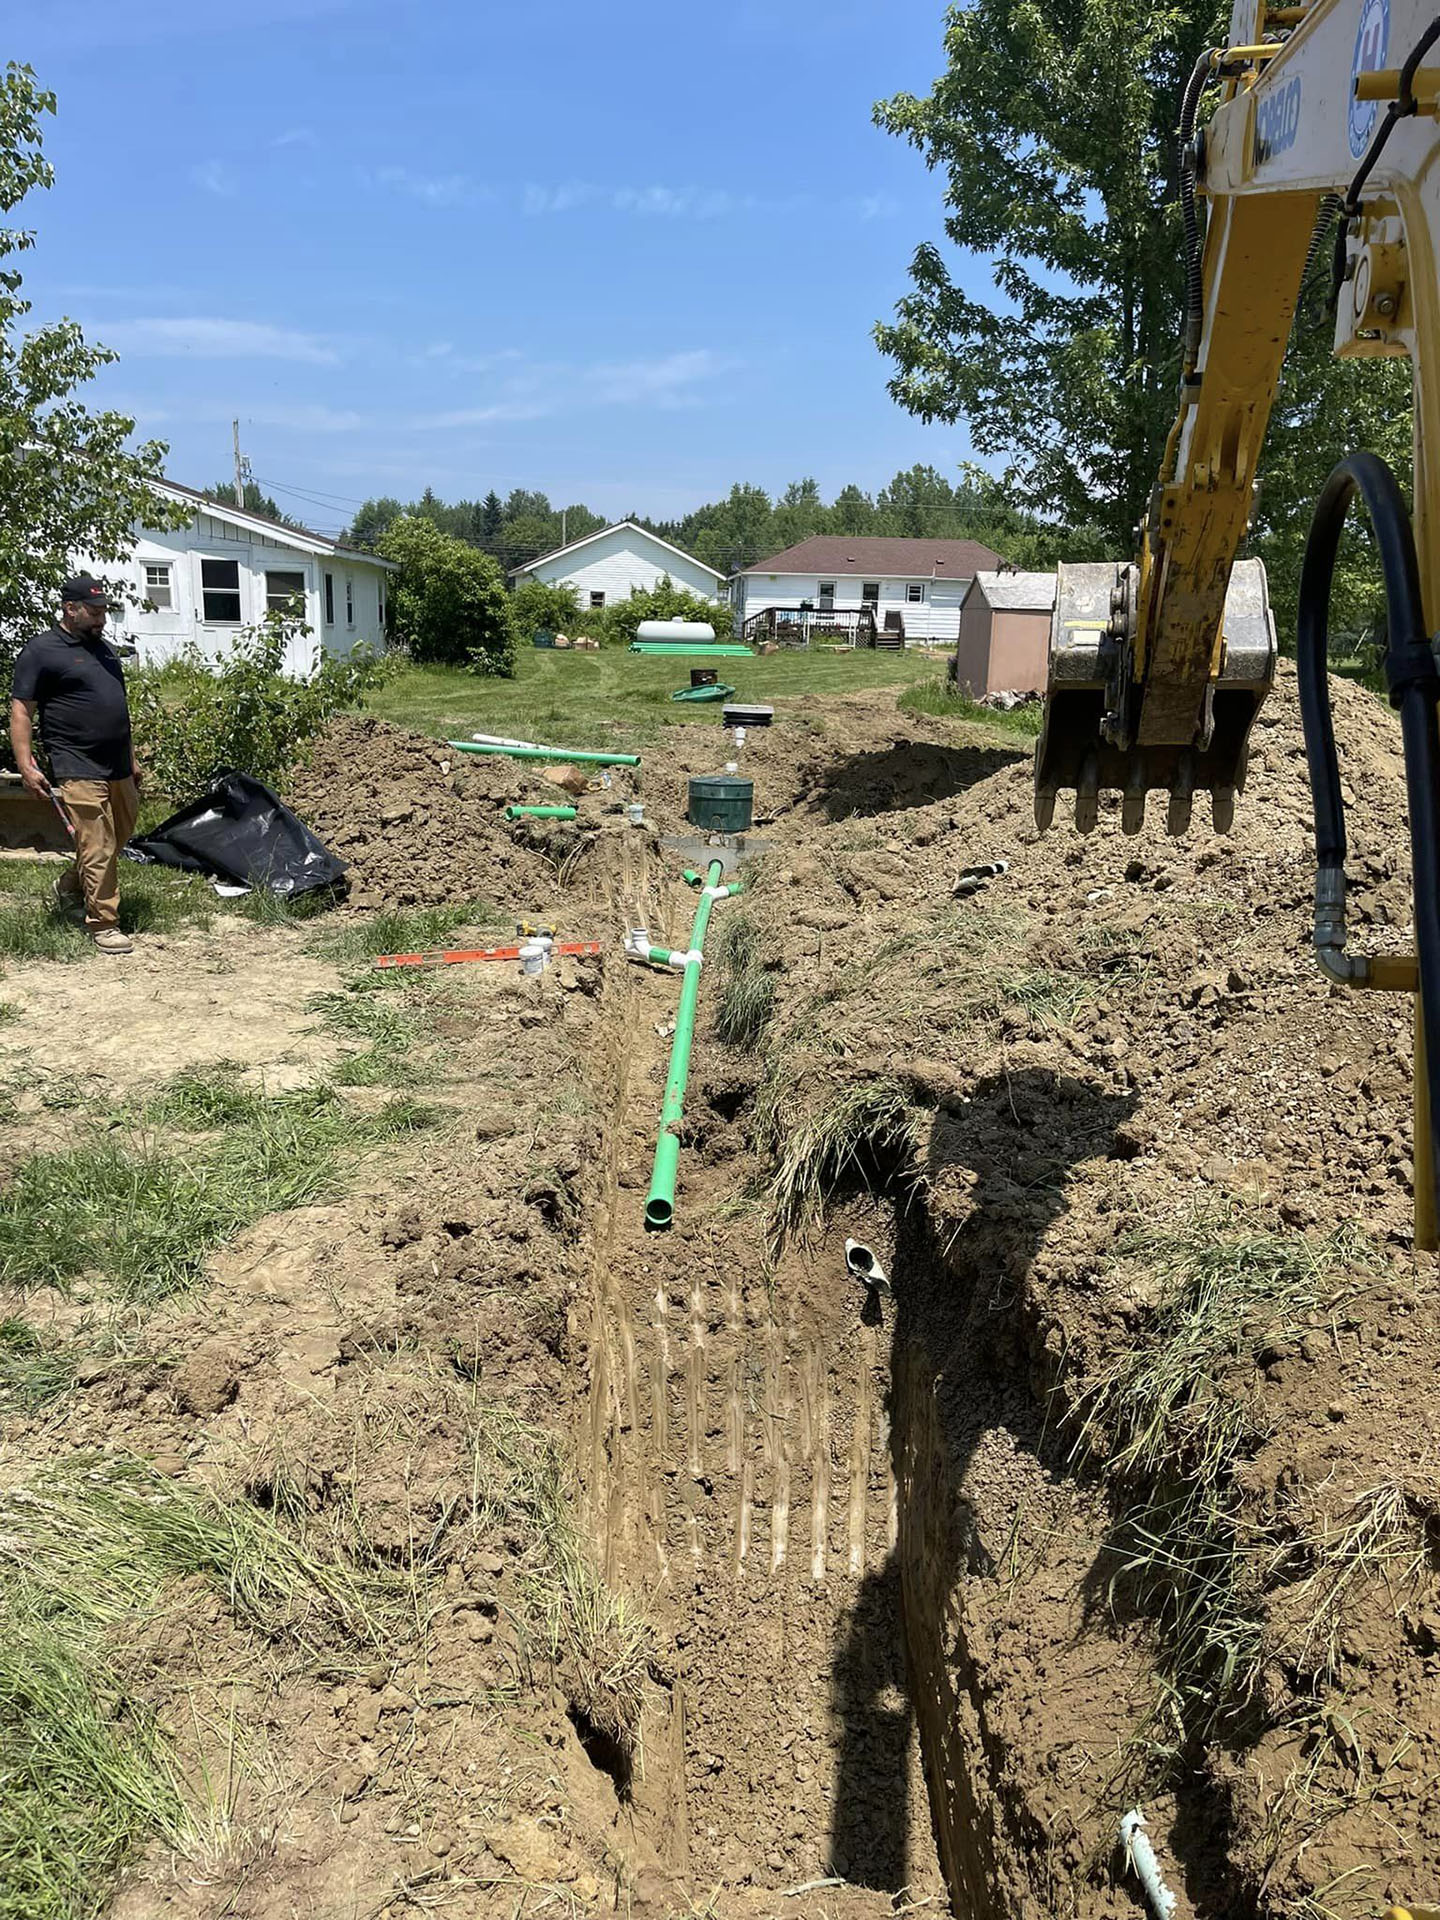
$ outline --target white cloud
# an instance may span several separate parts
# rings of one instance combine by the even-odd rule
[[[387,166],[376,170],[373,176],[375,183],[391,191],[403,194],[435,209],[473,204],[494,198],[491,190],[480,185],[464,174],[433,175],[419,174],[401,166]]]
[[[313,128],[306,126],[301,126],[285,130],[270,141],[271,149],[283,149],[293,147],[316,148],[320,145],[318,137]]]
[[[727,364],[709,350],[680,351],[653,359],[601,365],[588,369],[585,379],[594,402],[601,405],[629,405],[648,401],[661,406],[696,405],[695,386],[724,372]]]
[[[190,177],[193,183],[207,193],[224,198],[234,198],[239,188],[229,169],[221,161],[212,159],[192,168]]]
[[[892,196],[882,192],[861,197],[856,204],[856,210],[862,221],[893,217],[900,211],[900,203]]]
[[[513,373],[495,397],[472,406],[415,416],[407,423],[414,429],[429,431],[459,430],[509,422],[536,420],[587,409],[617,406],[647,406],[670,409],[700,404],[699,387],[729,370],[731,364],[707,349],[679,351],[649,359],[597,363],[589,366],[535,365]],[[442,357],[441,365],[459,364]]]
[[[149,317],[111,323],[97,323],[92,330],[108,345],[137,356],[184,356],[220,359],[258,358],[287,360],[316,365],[336,364],[340,357],[333,344],[321,336],[252,321],[210,317],[161,318]]]
[[[595,183],[574,181],[552,186],[529,183],[522,189],[521,212],[530,217],[547,217],[595,206],[615,213],[646,218],[710,220],[749,210],[757,204],[752,196],[740,196],[721,189],[661,185],[604,187]]]

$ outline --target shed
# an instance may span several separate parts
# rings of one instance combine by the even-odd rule
[[[1010,571],[976,572],[962,603],[954,662],[956,687],[975,697],[1001,691],[1042,692],[1046,686],[1051,619],[1055,602],[1056,578],[1053,573]]]

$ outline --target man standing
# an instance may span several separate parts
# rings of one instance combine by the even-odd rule
[[[109,601],[102,582],[82,574],[62,585],[62,612],[57,625],[29,640],[20,652],[14,668],[10,722],[11,746],[26,789],[40,798],[58,797],[75,839],[75,863],[55,885],[58,905],[83,917],[87,931],[101,953],[132,953],[132,944],[118,926],[118,854],[133,832],[138,810],[138,790],[127,699],[120,659],[102,637]],[[33,723],[37,710],[51,778],[38,767],[33,752]]]

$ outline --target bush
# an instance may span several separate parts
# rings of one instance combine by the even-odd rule
[[[525,580],[510,596],[509,607],[517,644],[521,646],[530,645],[537,632],[576,634],[580,623],[580,610],[575,587],[547,583],[537,580]]]
[[[515,632],[501,570],[495,559],[446,534],[428,520],[405,516],[391,524],[378,542],[379,553],[400,566],[390,591],[390,618],[395,639],[417,664],[464,665],[477,673],[513,675]]]
[[[715,629],[717,640],[728,640],[733,619],[729,608],[674,585],[665,575],[651,590],[634,589],[626,600],[618,602],[606,610],[604,638],[610,644],[627,646],[635,641],[639,625],[646,620],[674,619],[707,622]]]
[[[180,804],[200,792],[223,770],[234,769],[272,785],[282,780],[303,746],[337,711],[360,704],[365,691],[380,678],[381,665],[363,648],[342,659],[324,657],[310,681],[293,680],[280,672],[288,642],[305,628],[281,615],[271,613],[262,625],[240,631],[226,656],[212,666],[193,649],[164,667],[132,669],[127,678],[137,756],[149,782]]]

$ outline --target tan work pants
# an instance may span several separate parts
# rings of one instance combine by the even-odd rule
[[[57,791],[74,830],[75,864],[60,880],[59,888],[83,901],[87,928],[91,933],[118,926],[118,854],[133,833],[138,813],[139,793],[133,778],[117,781],[70,780],[59,784]]]

